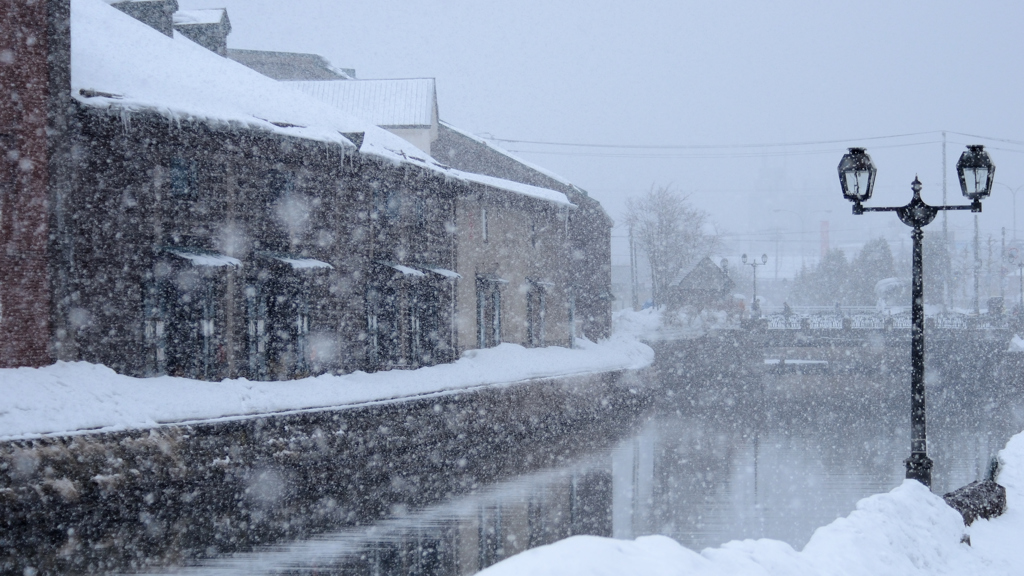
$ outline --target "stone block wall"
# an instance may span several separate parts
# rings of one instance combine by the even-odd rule
[[[92,573],[181,564],[352,525],[371,523],[401,510],[425,506],[507,477],[563,463],[610,442],[627,429],[649,402],[637,372],[612,373],[541,381],[348,408],[315,410],[204,423],[168,425],[145,430],[52,437],[0,443],[0,573],[20,574],[30,566],[42,574]]]

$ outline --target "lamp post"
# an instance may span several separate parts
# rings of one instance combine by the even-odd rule
[[[752,318],[760,317],[760,306],[757,301],[756,289],[757,267],[766,264],[768,258],[766,254],[762,254],[761,261],[753,260],[750,263],[746,254],[742,254],[741,258],[742,264],[753,266],[753,298],[751,308]],[[756,310],[756,317],[754,314]]]
[[[940,210],[970,210],[976,213],[982,210],[981,200],[991,195],[995,167],[982,145],[970,145],[957,162],[957,170],[962,191],[972,204],[932,206],[925,203],[920,196],[922,185],[916,177],[912,184],[913,197],[907,205],[899,207],[865,207],[861,204],[871,198],[877,170],[863,148],[850,148],[839,164],[838,171],[844,197],[853,203],[853,215],[860,215],[866,212],[894,211],[902,222],[912,228],[913,247],[911,381],[911,456],[905,460],[907,478],[917,480],[930,488],[932,461],[927,455],[924,373],[924,333],[922,228],[932,222]]]

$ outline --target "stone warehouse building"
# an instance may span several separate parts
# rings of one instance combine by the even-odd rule
[[[99,0],[4,0],[0,5],[0,144],[4,151],[0,173],[0,366],[37,366],[60,360],[100,362],[130,375],[170,374],[200,378],[282,379],[329,372],[413,367],[449,361],[466,349],[508,341],[529,345],[570,345],[576,333],[596,337],[607,332],[606,234],[591,248],[578,231],[579,214],[604,214],[586,195],[461,165],[447,166],[393,133],[226,58],[227,14],[178,14],[174,0],[107,2]],[[586,321],[576,319],[583,300]]]
[[[541,212],[521,213],[517,209],[507,214],[508,203],[491,197],[462,197],[457,212],[463,219],[460,227],[465,233],[458,236],[461,269],[493,269],[487,275],[494,276],[500,263],[512,265],[527,275],[521,278],[520,290],[531,295],[521,313],[526,319],[524,337],[511,339],[518,342],[570,341],[576,332],[554,336],[559,327],[550,332],[545,327],[577,326],[580,333],[593,340],[607,337],[611,328],[611,303],[610,236],[613,223],[599,203],[569,181],[513,156],[508,152],[440,120],[433,78],[410,79],[288,81],[288,85],[341,110],[370,120],[453,168],[493,179],[518,182],[564,195],[548,193],[549,204],[536,204]],[[554,271],[549,259],[553,246],[536,251],[540,236],[563,227],[568,266]],[[487,239],[487,221],[503,224],[499,242]],[[550,215],[561,203],[565,209],[558,224],[549,221]],[[462,325],[464,334],[475,329],[479,346],[486,341],[477,326]],[[471,302],[473,288],[463,283],[461,303]],[[547,304],[556,291],[560,302],[568,303],[565,307]],[[477,303],[486,300],[479,293],[487,288],[477,286]],[[517,229],[516,224],[527,225],[525,229]],[[563,242],[555,237],[547,242]],[[467,309],[462,317],[471,317]]]

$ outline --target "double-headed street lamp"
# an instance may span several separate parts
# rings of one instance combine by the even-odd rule
[[[865,207],[861,204],[871,198],[877,170],[863,148],[850,148],[839,164],[838,171],[844,197],[854,203],[853,214],[858,215],[868,212],[895,211],[902,222],[912,228],[913,247],[911,381],[911,456],[905,460],[907,478],[917,480],[930,488],[932,461],[927,454],[924,373],[924,333],[922,228],[933,221],[940,210],[970,210],[976,213],[982,211],[981,200],[991,195],[995,167],[982,145],[970,145],[957,162],[957,170],[962,192],[971,201],[970,205],[944,206],[930,206],[921,199],[920,192],[923,187],[916,177],[912,184],[913,198],[907,205],[899,207]]]
[[[760,263],[755,260],[748,262],[748,256],[744,253],[741,257],[742,264],[753,266],[753,297],[751,307],[752,317],[760,317],[760,307],[757,301],[756,292],[756,283],[757,267],[766,264],[768,258],[766,254],[762,254]],[[756,310],[756,316],[754,314]]]

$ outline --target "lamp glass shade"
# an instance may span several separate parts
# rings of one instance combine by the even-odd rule
[[[746,254],[742,254],[741,259],[742,263],[745,264],[747,263],[747,259],[748,259]]]
[[[957,170],[962,192],[965,197],[972,200],[980,200],[986,198],[990,195],[994,180],[995,167],[988,154],[981,145],[970,145],[957,162]]]
[[[762,259],[761,257],[762,264],[766,264],[768,258],[766,254],[762,254]]]
[[[877,170],[863,148],[850,148],[848,153],[844,155],[838,167],[839,176],[844,197],[852,202],[864,202],[871,198]]]

